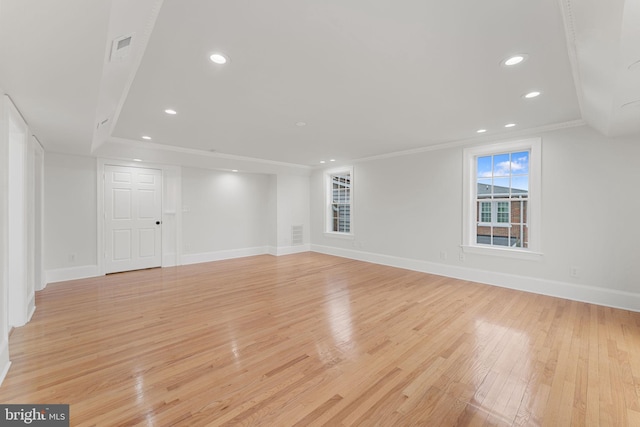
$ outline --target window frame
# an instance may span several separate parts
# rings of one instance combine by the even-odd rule
[[[542,225],[541,214],[541,192],[542,170],[541,166],[542,154],[542,140],[538,137],[497,143],[479,146],[468,147],[463,150],[463,207],[462,242],[461,247],[464,253],[470,253],[499,256],[529,260],[538,260],[542,259],[541,229]],[[492,199],[492,223],[478,223],[477,188],[477,157],[517,152],[519,151],[529,151],[529,188],[527,214],[528,218],[528,248],[502,247],[478,244],[476,238],[478,225],[507,226],[509,223],[497,223],[497,204],[494,205]],[[512,208],[509,204],[509,213]]]
[[[354,238],[354,175],[352,165],[343,167],[326,170],[324,171],[325,185],[325,227],[324,234],[328,236],[347,238]],[[339,231],[333,231],[333,212],[332,208],[333,202],[333,181],[331,177],[343,174],[349,174],[350,178],[349,205],[349,232]]]

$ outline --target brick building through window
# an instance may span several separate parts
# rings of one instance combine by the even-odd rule
[[[477,237],[476,243],[481,244],[522,248],[528,248],[528,220],[527,216],[528,196],[528,191],[518,189],[478,183],[477,188],[477,203],[476,207]]]

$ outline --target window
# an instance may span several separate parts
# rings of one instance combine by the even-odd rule
[[[345,169],[329,171],[325,173],[327,184],[327,198],[326,231],[330,233],[338,233],[346,235],[352,235],[352,169]]]
[[[475,157],[476,193],[476,203],[479,207],[480,214],[477,219],[476,236],[476,245],[505,246],[517,248],[528,248],[528,226],[525,214],[528,201],[530,150],[524,151],[501,153]]]
[[[541,142],[539,138],[464,149],[464,199],[463,250],[470,252],[505,255],[523,258],[537,258],[540,254],[540,172]]]

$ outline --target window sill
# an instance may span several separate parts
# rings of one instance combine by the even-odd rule
[[[486,255],[533,261],[541,261],[543,257],[543,254],[539,252],[534,252],[529,250],[498,248],[498,247],[462,245],[462,249],[464,253],[468,253]]]
[[[339,238],[344,239],[353,240],[355,237],[353,233],[349,233],[329,232],[325,231],[324,234],[325,237]]]

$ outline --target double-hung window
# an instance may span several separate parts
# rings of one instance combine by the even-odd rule
[[[326,232],[344,235],[352,235],[352,211],[353,189],[353,175],[351,167],[346,169],[332,170],[325,172],[325,179],[327,184],[326,197],[327,210],[326,213]]]
[[[464,251],[471,252],[511,256],[530,259],[534,259],[540,256],[540,231],[541,143],[539,138],[467,148],[464,152],[463,247]]]

